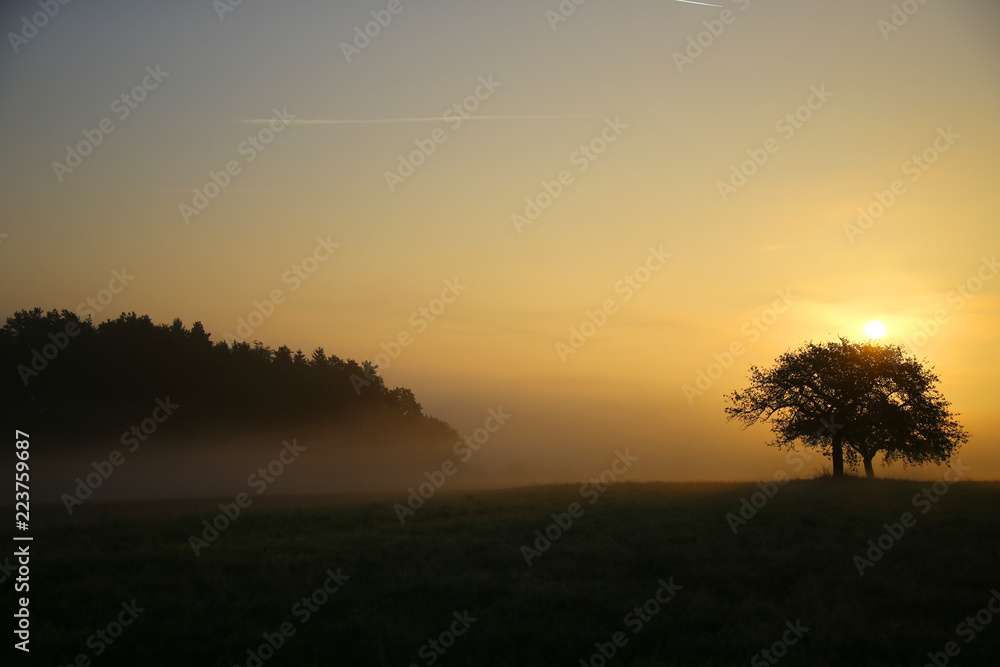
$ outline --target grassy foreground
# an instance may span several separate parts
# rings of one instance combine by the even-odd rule
[[[1000,655],[1000,614],[980,613],[976,632],[962,622],[985,609],[1000,581],[1000,483],[957,483],[933,503],[912,501],[930,482],[813,480],[788,482],[734,535],[726,516],[759,489],[755,484],[617,484],[590,504],[578,486],[554,486],[435,496],[401,526],[390,501],[344,503],[295,501],[249,507],[197,558],[188,541],[219,508],[178,503],[145,507],[85,507],[69,518],[61,506],[36,517],[32,532],[32,664],[70,665],[82,654],[93,665],[496,665],[924,665],[935,652],[940,664],[989,665]],[[552,544],[528,566],[521,550],[576,501],[582,511]],[[880,558],[860,576],[855,560],[908,510],[916,519]],[[100,629],[115,634],[119,617],[131,622],[111,644],[94,635]],[[944,655],[947,642],[955,642],[958,657]],[[141,612],[122,611],[134,599]]]

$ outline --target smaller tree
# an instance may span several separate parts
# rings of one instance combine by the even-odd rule
[[[755,366],[750,368],[750,386],[742,392],[735,391],[725,397],[732,404],[725,409],[729,421],[737,420],[747,427],[759,421],[771,423],[775,438],[771,445],[792,447],[797,441],[831,455],[834,477],[842,476],[845,459],[853,468],[862,463],[868,477],[874,477],[873,460],[880,451],[883,455],[883,466],[898,461],[905,465],[946,462],[968,438],[936,386],[940,378],[899,346],[871,342],[861,343],[841,339],[821,345],[810,342],[798,350],[784,353],[773,367],[763,370]]]

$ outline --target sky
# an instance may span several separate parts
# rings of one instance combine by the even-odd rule
[[[469,434],[497,407],[512,415],[478,455],[477,463],[506,481],[565,481],[597,475],[626,447],[638,458],[631,480],[761,480],[789,467],[763,425],[744,430],[725,421],[723,395],[743,386],[749,369],[809,340],[863,339],[867,321],[885,322],[886,338],[933,366],[971,438],[960,454],[971,479],[1000,479],[1000,420],[995,413],[1000,303],[997,166],[1000,154],[1000,5],[988,0],[939,2],[738,0],[704,4],[673,1],[500,2],[425,0],[130,3],[9,1],[1,11],[0,177],[0,312],[36,307],[92,311],[97,322],[133,310],[159,321],[202,322],[216,341],[236,337],[379,362],[387,385],[411,387],[426,411]],[[876,474],[934,479],[941,470],[893,468]],[[823,466],[816,458],[801,476]]]

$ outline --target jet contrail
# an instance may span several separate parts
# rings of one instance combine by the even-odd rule
[[[697,2],[693,0],[677,0],[675,1],[691,4],[695,4],[707,6],[718,7],[723,7],[720,5],[713,4],[701,2]]]
[[[353,124],[381,124],[434,122],[449,121],[460,116],[450,117],[420,117],[377,119],[289,119],[286,123],[294,125],[330,125]],[[592,116],[542,116],[536,115],[492,116],[481,115],[471,116],[462,117],[463,122],[471,120],[541,120],[560,119],[589,118]],[[242,122],[249,124],[268,124],[273,119],[242,119]]]

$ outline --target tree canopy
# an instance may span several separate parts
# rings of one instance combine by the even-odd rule
[[[297,423],[324,421],[367,436],[400,431],[434,440],[453,441],[459,436],[447,423],[424,414],[412,391],[403,387],[388,389],[374,364],[329,355],[319,346],[309,357],[284,345],[275,350],[258,342],[215,342],[199,321],[189,329],[177,318],[170,324],[154,324],[149,316],[129,312],[95,325],[91,319],[81,320],[74,312],[36,309],[15,312],[0,330],[0,353],[6,372],[3,379],[8,408],[25,430],[31,428],[63,439],[114,434],[148,413],[156,400],[168,397],[181,405],[179,424],[194,429],[209,425],[238,430]]]
[[[746,428],[758,422],[770,422],[775,438],[770,444],[779,447],[792,447],[797,443],[820,450],[831,457],[834,477],[843,475],[845,460],[853,468],[862,463],[868,477],[874,477],[872,461],[879,452],[883,454],[883,466],[899,461],[904,465],[947,462],[969,437],[937,387],[939,376],[899,346],[873,342],[854,342],[842,337],[837,340],[818,345],[810,341],[798,349],[782,354],[771,368],[750,367],[748,388],[725,396],[729,403],[725,410],[729,421],[737,420]]]

